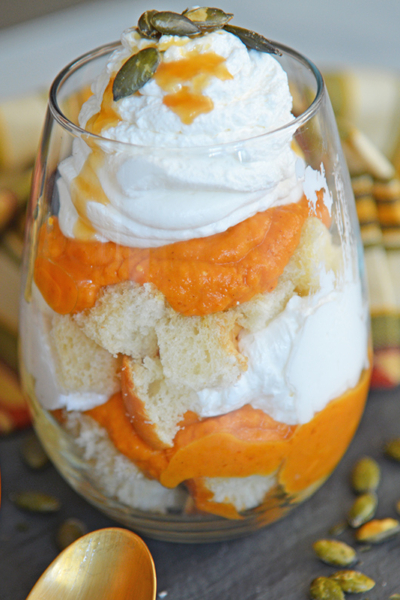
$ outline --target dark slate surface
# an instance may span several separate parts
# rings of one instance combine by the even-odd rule
[[[375,457],[381,465],[383,477],[379,490],[378,517],[395,516],[395,503],[400,497],[400,465],[391,462],[382,456],[382,447],[385,441],[400,434],[400,390],[372,393],[361,425],[351,446],[336,472],[314,496],[284,519],[247,538],[229,542],[200,545],[170,544],[146,539],[155,561],[158,579],[158,591],[168,600],[300,600],[308,598],[308,585],[313,578],[319,575],[332,573],[334,569],[319,562],[313,555],[312,541],[328,535],[328,529],[343,518],[354,497],[348,484],[349,474],[356,459],[365,453]],[[24,600],[35,582],[57,554],[54,538],[57,525],[67,517],[78,517],[84,520],[90,530],[113,525],[112,521],[100,514],[68,487],[52,466],[41,472],[30,472],[19,459],[19,448],[26,432],[0,440],[2,488],[2,505],[0,513],[0,600]],[[357,567],[378,582],[373,591],[353,597],[362,600],[387,600],[392,593],[400,593],[400,537],[359,554],[360,561]],[[8,501],[8,494],[14,490],[36,488],[59,496],[64,503],[61,512],[52,516],[37,516],[20,512]],[[351,531],[347,531],[339,538],[354,544]],[[27,531],[21,531],[21,524],[28,526]]]

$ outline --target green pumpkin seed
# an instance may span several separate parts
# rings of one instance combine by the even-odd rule
[[[357,571],[349,570],[342,570],[344,571],[339,571],[330,576],[330,578],[338,583],[343,591],[347,593],[359,593],[371,590],[375,585],[375,581],[370,578],[362,573]]]
[[[142,50],[128,59],[117,73],[113,85],[113,99],[116,101],[133,94],[143,87],[153,76],[156,71],[161,59],[161,55],[156,48],[150,47]]]
[[[384,453],[389,457],[395,460],[396,461],[400,462],[400,439],[398,438],[387,443],[384,449]]]
[[[57,531],[56,538],[56,542],[59,549],[61,552],[63,550],[72,543],[84,535],[87,531],[86,525],[78,519],[70,518],[63,522],[60,526]]]
[[[19,508],[30,512],[43,513],[50,513],[58,511],[61,507],[61,503],[57,498],[41,492],[35,491],[23,491],[10,495],[10,500]]]
[[[379,485],[380,479],[380,468],[377,462],[370,457],[362,457],[356,464],[353,469],[351,479],[352,486],[355,492],[360,493],[375,491]]]
[[[355,534],[357,541],[373,544],[381,543],[391,538],[400,532],[400,524],[398,520],[390,518],[369,521],[357,530]]]
[[[340,535],[345,532],[347,528],[348,530],[348,525],[347,521],[341,521],[329,528],[329,534],[332,536],[336,536]]]
[[[237,37],[245,44],[247,48],[257,50],[261,52],[282,55],[278,48],[277,48],[269,41],[265,38],[259,34],[243,28],[231,25],[225,25],[224,29]]]
[[[364,553],[369,552],[372,548],[373,547],[369,544],[364,544],[359,548],[359,552],[362,553]]]
[[[159,11],[156,10],[148,10],[143,13],[140,17],[138,21],[138,28],[140,34],[147,38],[155,38],[159,37],[159,32],[155,29],[151,23],[151,17]]]
[[[313,544],[313,548],[317,556],[324,562],[331,565],[345,567],[355,563],[357,559],[356,552],[353,548],[343,542],[335,540],[322,539],[317,541]]]
[[[49,459],[36,435],[33,433],[25,438],[21,446],[20,451],[21,457],[25,464],[32,469],[37,470],[42,469],[49,464]]]
[[[150,21],[152,26],[160,33],[164,35],[191,36],[199,34],[200,30],[197,25],[184,15],[168,11],[161,11],[152,15]]]
[[[203,31],[207,31],[208,32],[220,29],[232,19],[234,15],[229,13],[226,13],[220,9],[207,7],[198,7],[200,8],[187,9],[181,13],[197,25],[197,27]]]
[[[365,523],[371,519],[374,515],[376,511],[378,502],[377,495],[373,492],[368,492],[363,494],[356,498],[348,514],[348,522],[352,528],[357,528]]]
[[[396,593],[394,594],[392,594],[389,598],[389,600],[400,600],[400,594]]]
[[[314,600],[344,600],[345,598],[344,594],[339,584],[335,581],[329,578],[325,577],[318,577],[311,582],[310,589],[310,597]]]

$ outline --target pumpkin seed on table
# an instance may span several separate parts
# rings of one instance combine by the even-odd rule
[[[400,462],[400,438],[397,438],[392,440],[385,445],[384,450],[385,455],[394,460]]]
[[[376,461],[370,457],[367,456],[360,459],[355,465],[352,471],[351,480],[353,490],[358,493],[372,492],[377,490],[380,480],[380,467]]]
[[[377,544],[385,541],[400,533],[400,524],[398,520],[389,518],[378,520],[378,519],[370,521],[358,529],[355,533],[356,541],[373,544]]]
[[[394,593],[396,594],[392,594],[389,598],[389,600],[400,600],[400,594]]]
[[[20,450],[21,457],[23,461],[26,465],[32,469],[37,470],[42,469],[49,464],[49,459],[40,442],[34,432],[26,437],[22,443]]]
[[[228,24],[224,26],[225,30],[239,38],[246,46],[248,48],[257,50],[261,52],[282,55],[278,48],[277,48],[269,41],[264,37],[259,34],[246,29]]]
[[[348,529],[348,522],[346,521],[340,521],[331,527],[328,532],[330,535],[335,536],[341,535],[343,533]]]
[[[138,21],[138,25],[139,33],[148,38],[156,38],[159,36],[159,32],[155,29],[151,23],[151,18],[154,14],[158,12],[157,10],[148,10],[143,13],[140,17]]]
[[[317,540],[313,545],[313,548],[319,559],[328,564],[335,566],[343,566],[341,567],[349,566],[355,563],[357,559],[357,555],[355,550],[347,544],[341,541],[325,539]]]
[[[86,525],[78,519],[70,518],[63,522],[59,527],[57,531],[56,538],[57,546],[61,552],[72,543],[84,535],[87,531]]]
[[[378,501],[376,494],[373,492],[367,492],[357,497],[352,506],[348,514],[348,522],[352,528],[357,528],[371,519],[374,515],[377,509]]]
[[[156,13],[151,16],[150,21],[151,25],[160,33],[164,35],[189,36],[198,35],[201,31],[196,24],[184,15],[169,11],[156,11]]]
[[[208,32],[220,29],[232,19],[234,15],[229,13],[226,13],[222,10],[217,8],[203,7],[199,7],[197,8],[187,9],[181,13],[197,25],[203,32],[207,31]]]
[[[113,100],[117,101],[125,97],[132,95],[146,84],[153,76],[156,71],[161,59],[159,51],[156,48],[150,47],[142,50],[130,57],[124,64],[118,72],[113,83]]]
[[[327,577],[318,577],[311,582],[310,589],[310,597],[314,600],[344,600],[345,598],[344,594],[339,584],[335,581]]]
[[[10,495],[10,500],[19,508],[30,512],[43,513],[49,513],[56,512],[61,508],[61,504],[58,498],[38,491],[29,490],[27,491],[18,492]]]
[[[375,585],[375,581],[364,574],[358,571],[350,570],[343,570],[337,572],[330,576],[330,578],[338,583],[343,591],[347,593],[359,593],[371,590]]]

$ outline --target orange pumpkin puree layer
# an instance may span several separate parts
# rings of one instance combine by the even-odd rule
[[[358,384],[338,398],[332,401],[307,424],[292,426],[275,421],[263,412],[248,405],[238,410],[225,415],[199,420],[192,412],[186,415],[176,436],[172,449],[154,450],[140,438],[126,414],[121,393],[117,393],[107,403],[86,412],[107,430],[116,448],[134,462],[147,474],[158,479],[164,486],[172,488],[184,481],[205,477],[244,477],[252,475],[268,475],[279,469],[278,481],[288,493],[297,493],[329,475],[344,453],[355,431],[361,417],[368,390],[371,369],[363,372]]]
[[[364,372],[357,387],[350,390],[338,399],[333,401],[322,411],[316,414],[312,421],[296,428],[294,434],[287,440],[285,457],[278,472],[278,482],[287,494],[292,497],[292,502],[299,502],[313,492],[331,473],[346,450],[354,434],[362,414],[368,391],[371,371]],[[203,477],[185,481],[197,509],[209,513],[232,519],[243,518],[233,504],[213,501],[214,496]],[[280,506],[279,489],[276,485],[263,500],[262,507],[268,514],[267,522],[271,522],[283,516],[288,509]]]
[[[61,231],[56,217],[50,217],[40,229],[37,258],[35,264],[35,281],[49,306],[59,314],[78,312],[93,306],[102,287],[129,280],[142,284],[150,281],[165,295],[168,302],[175,310],[185,315],[204,315],[227,309],[250,299],[258,293],[272,291],[299,242],[302,227],[305,220],[312,212],[304,196],[301,201],[269,209],[253,216],[221,233],[204,238],[175,243],[157,248],[143,249],[120,246],[112,242],[81,241],[64,237]],[[325,222],[325,217],[321,190],[316,214]]]

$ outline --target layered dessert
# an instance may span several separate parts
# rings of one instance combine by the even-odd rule
[[[213,8],[186,10],[184,15],[147,10],[136,27],[126,30],[79,114],[82,135],[75,137],[71,155],[58,165],[52,210],[39,229],[32,300],[22,308],[24,367],[33,379],[36,398],[74,438],[103,493],[135,509],[160,512],[174,511],[208,513],[238,520],[248,509],[282,508],[307,496],[328,476],[345,451],[360,418],[369,385],[368,318],[350,237],[337,228],[334,199],[322,164],[311,167],[295,135],[297,127],[287,75],[279,63],[278,51],[260,36],[230,25],[231,16]]]

